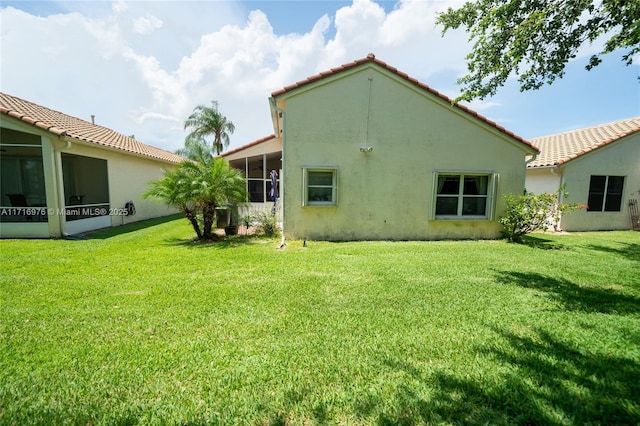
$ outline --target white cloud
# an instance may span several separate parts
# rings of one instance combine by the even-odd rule
[[[195,106],[217,100],[222,111],[236,126],[231,145],[238,146],[272,133],[268,102],[269,93],[316,73],[365,56],[372,51],[380,59],[452,97],[457,97],[454,81],[466,69],[464,60],[469,45],[465,31],[448,32],[443,38],[435,22],[437,12],[459,4],[460,0],[425,1],[421,0],[402,0],[389,13],[372,0],[354,0],[352,4],[310,21],[307,30],[300,33],[274,31],[275,18],[260,10],[246,11],[233,2],[208,1],[196,2],[114,2],[109,9],[102,6],[88,16],[85,2],[70,2],[71,6],[82,5],[86,10],[39,17],[9,7],[1,8],[2,28],[2,91],[86,119],[95,114],[97,122],[125,134],[134,134],[141,141],[172,150],[181,147],[186,135],[181,124]],[[473,109],[497,111],[510,102],[506,95],[499,102],[494,99],[471,104]],[[260,3],[267,11],[270,2]],[[327,38],[333,28],[336,36]]]
[[[221,109],[236,125],[236,133],[231,137],[234,145],[243,144],[272,132],[267,100],[271,92],[315,73],[365,56],[372,51],[381,59],[419,78],[447,69],[460,67],[464,46],[451,46],[460,42],[455,36],[443,41],[434,26],[434,11],[451,3],[443,2],[403,1],[389,13],[371,0],[357,0],[335,12],[335,37],[330,41],[325,39],[332,20],[326,15],[322,16],[303,34],[276,34],[266,14],[259,10],[252,11],[242,20],[231,2],[203,2],[213,14],[226,18],[198,36],[174,17],[177,13],[186,21],[187,8],[177,3],[137,2],[115,2],[109,15],[88,18],[78,13],[53,15],[36,22],[34,17],[11,8],[2,10],[5,26],[3,37],[3,63],[23,62],[24,68],[47,69],[46,78],[39,79],[36,85],[15,67],[2,76],[9,86],[36,102],[49,106],[40,86],[45,85],[51,91],[65,94],[60,109],[71,114],[81,105],[89,102],[92,111],[103,123],[123,133],[134,133],[141,140],[170,149],[180,148],[185,134],[174,126],[160,140],[146,139],[147,135],[158,137],[154,127],[186,118],[196,105],[219,101]],[[199,27],[212,15],[197,8],[191,8],[188,17],[191,27]],[[44,54],[27,53],[20,47],[21,41],[41,48]],[[170,44],[175,52],[171,57],[180,58],[172,68],[165,52]],[[143,44],[135,35],[152,36],[153,43]],[[175,34],[181,34],[177,45]],[[51,66],[58,62],[65,66]]]
[[[133,19],[133,28],[135,33],[143,35],[147,35],[152,33],[163,26],[163,21],[155,16],[147,14],[146,16],[135,19]]]

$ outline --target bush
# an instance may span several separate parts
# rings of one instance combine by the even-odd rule
[[[275,236],[278,232],[276,216],[266,212],[258,212],[251,215],[251,221],[254,225],[257,233],[269,237]]]
[[[512,194],[506,194],[504,197],[507,207],[505,215],[499,219],[504,228],[503,233],[506,238],[513,242],[519,242],[524,235],[539,230],[547,231],[552,228],[557,229],[558,224],[562,214],[567,214],[574,210],[578,209],[587,208],[587,206],[582,204],[566,203],[560,203],[560,199],[568,197],[568,193],[564,192],[566,185],[562,185],[556,193],[545,193],[537,195],[533,193],[525,191],[522,195],[516,196]]]

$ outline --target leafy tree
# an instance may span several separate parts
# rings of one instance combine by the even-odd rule
[[[437,16],[436,22],[444,27],[443,36],[448,30],[465,27],[474,46],[467,56],[468,74],[457,80],[463,87],[463,92],[456,101],[480,98],[495,94],[511,74],[517,75],[522,91],[539,88],[546,82],[550,84],[565,73],[565,66],[570,59],[575,58],[577,52],[582,45],[593,42],[602,35],[609,37],[600,53],[591,57],[585,69],[590,70],[601,62],[600,56],[618,49],[628,49],[622,58],[628,66],[633,63],[634,56],[640,53],[640,0],[477,0],[467,2],[457,9],[450,8]]]
[[[165,172],[163,177],[150,182],[144,197],[154,197],[183,212],[192,225],[199,240],[208,240],[215,239],[213,226],[217,207],[240,203],[246,201],[246,186],[243,174],[229,165],[225,160],[219,158],[200,162],[186,161],[182,163],[174,170]]]
[[[187,140],[192,139],[196,141],[201,141],[207,137],[213,136],[213,140],[211,146],[216,154],[220,154],[225,146],[229,146],[229,137],[235,130],[234,124],[218,111],[218,101],[212,101],[211,106],[199,105],[195,107],[193,112],[187,119],[184,124],[184,130],[191,129],[191,132],[187,135]]]
[[[529,233],[539,230],[547,231],[552,228],[557,229],[562,214],[567,214],[574,210],[588,208],[585,204],[567,203],[561,202],[561,198],[569,197],[565,190],[566,185],[562,185],[560,189],[554,193],[545,193],[537,195],[533,193],[525,191],[522,195],[516,196],[512,194],[505,194],[504,199],[507,206],[505,214],[499,219],[504,228],[503,231],[504,236],[511,242],[520,242],[523,236]]]

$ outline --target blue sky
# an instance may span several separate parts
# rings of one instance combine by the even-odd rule
[[[471,47],[463,30],[442,35],[434,21],[437,12],[458,4],[460,0],[348,1],[37,1],[2,1],[0,8],[0,89],[4,92],[85,119],[95,114],[97,123],[169,151],[181,147],[186,133],[181,125],[196,105],[218,100],[222,112],[235,123],[236,131],[231,138],[231,149],[272,133],[268,102],[270,93],[284,86],[330,68],[361,58],[369,53],[452,98],[460,92],[455,80],[465,72],[464,57]],[[536,91],[521,92],[513,79],[492,98],[471,102],[471,108],[527,139],[640,115],[640,65],[627,66],[621,61],[622,51],[606,56],[603,64],[589,72],[583,69],[590,55],[601,46],[588,46],[568,65],[565,77]]]

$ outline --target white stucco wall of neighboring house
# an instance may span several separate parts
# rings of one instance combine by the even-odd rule
[[[116,226],[150,218],[165,216],[176,212],[165,205],[149,199],[145,200],[141,198],[150,180],[160,178],[164,169],[175,168],[173,164],[144,157],[126,154],[120,151],[94,146],[86,142],[74,140],[70,138],[59,138],[54,134],[27,124],[11,117],[4,116],[1,122],[2,126],[16,131],[39,136],[42,148],[43,169],[45,178],[46,206],[49,212],[47,222],[0,222],[0,238],[39,238],[60,237],[66,234],[72,234],[105,227]],[[108,216],[67,222],[63,214],[65,202],[64,190],[59,184],[62,180],[61,159],[62,153],[107,160],[109,199],[110,207],[116,214]],[[136,213],[133,217],[117,214],[116,209],[123,208],[127,201],[134,201]]]
[[[68,149],[64,151],[66,153],[107,160],[110,209],[114,214],[110,215],[109,226],[118,226],[147,219],[169,215],[177,212],[168,206],[153,199],[143,199],[142,195],[147,189],[148,184],[151,180],[160,178],[165,170],[174,168],[174,165],[149,158],[121,153],[120,151],[103,149],[86,144],[76,142]],[[121,211],[129,201],[133,201],[135,208],[135,215],[130,216],[121,214]]]
[[[569,197],[566,201],[587,204],[588,200],[590,180],[592,175],[619,176],[625,176],[621,208],[621,212],[599,212],[580,210],[575,211],[563,217],[561,223],[562,230],[571,231],[612,230],[631,229],[631,223],[628,204],[630,199],[637,199],[640,203],[640,133],[636,133],[603,147],[599,148],[568,162],[560,167]]]
[[[386,70],[371,65],[344,72],[276,98],[277,105],[285,111],[284,125],[284,232],[289,239],[353,240],[386,239],[403,240],[442,239],[481,239],[499,237],[501,228],[496,218],[504,211],[502,193],[521,193],[524,187],[526,146],[504,133]],[[495,205],[489,218],[481,220],[438,220],[434,219],[435,172],[459,172],[496,174],[496,192],[490,196],[489,204]],[[337,168],[337,206],[303,206],[303,168]],[[372,146],[372,152],[361,153],[362,146]]]
[[[525,188],[528,192],[536,194],[549,193],[554,193],[560,188],[562,177],[559,172],[555,167],[545,167],[541,168],[527,169],[526,173]]]

